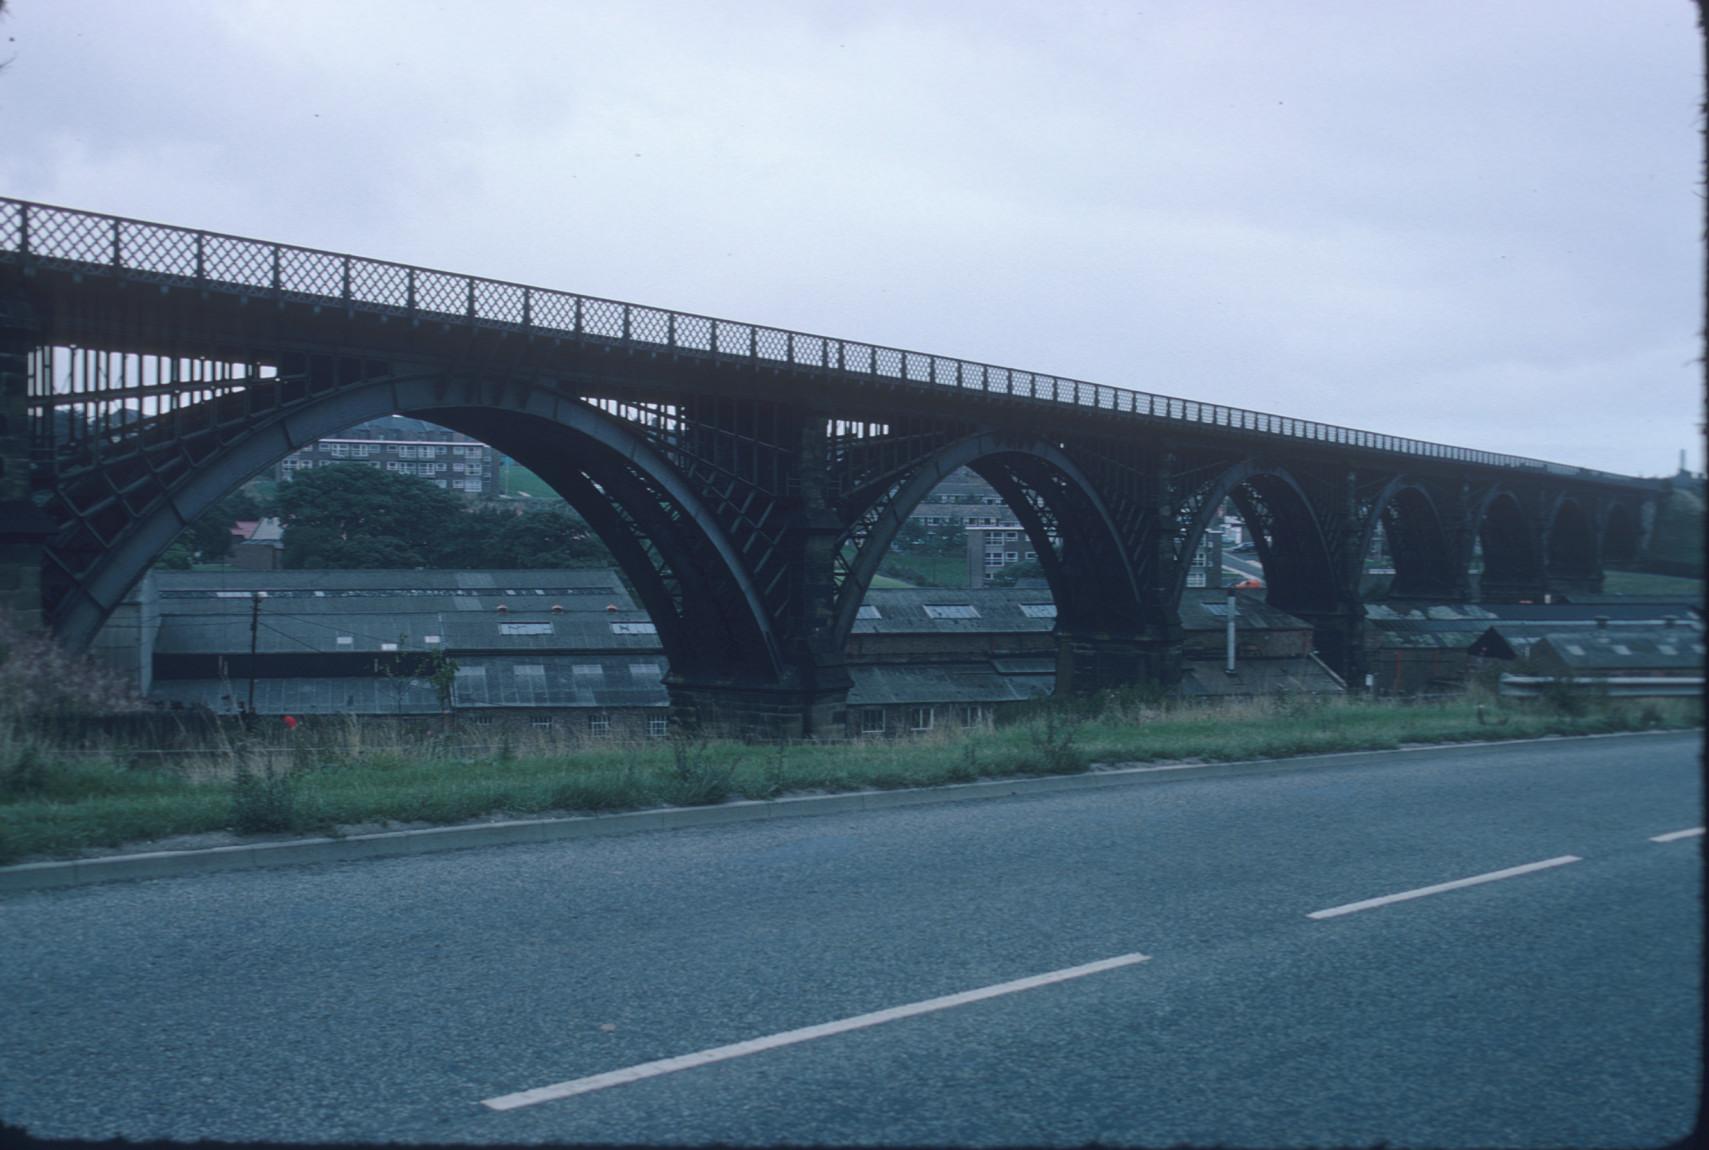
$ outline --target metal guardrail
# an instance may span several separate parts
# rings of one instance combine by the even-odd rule
[[[1268,413],[898,349],[206,231],[182,228],[0,197],[0,261],[106,269],[148,281],[246,293],[454,323],[737,358],[1064,404],[1150,419],[1204,425],[1420,457],[1582,478],[1628,480],[1632,477],[1506,454],[1416,440]]]
[[[1612,698],[1696,697],[1702,696],[1705,681],[1702,675],[1682,676],[1580,676],[1576,677],[1526,676],[1505,673],[1500,676],[1499,693],[1502,697],[1523,698],[1538,698],[1554,691],[1563,691],[1575,694],[1604,696]]]

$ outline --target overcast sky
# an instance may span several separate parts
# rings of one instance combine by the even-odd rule
[[[1701,44],[1688,0],[1146,0],[1142,2],[502,2],[13,0],[1,29],[11,61],[0,73],[0,194],[433,266],[1630,473],[1670,474],[1683,446],[1701,471]]]

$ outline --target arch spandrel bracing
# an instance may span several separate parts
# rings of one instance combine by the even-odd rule
[[[835,726],[849,679],[840,659],[852,602],[920,484],[959,457],[999,486],[1026,527],[1060,601],[1061,683],[1113,685],[1124,677],[1169,678],[1180,657],[1177,612],[1193,547],[1222,497],[1244,505],[1258,529],[1275,602],[1307,615],[1332,647],[1352,624],[1362,552],[1380,521],[1395,552],[1396,586],[1413,595],[1465,595],[1475,554],[1486,594],[1526,597],[1599,575],[1605,557],[1637,558],[1660,483],[853,341],[24,202],[0,199],[0,579],[71,643],[83,642],[184,524],[221,495],[292,449],[367,417],[405,411],[469,431],[539,465],[614,545],[673,649],[673,699],[742,728],[807,731]],[[27,499],[6,499],[28,475]]]

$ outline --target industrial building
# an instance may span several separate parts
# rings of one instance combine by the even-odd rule
[[[655,627],[609,568],[555,571],[305,571],[153,572],[133,592],[97,640],[95,651],[163,706],[222,714],[436,716],[449,709],[459,722],[552,725],[591,736],[662,736],[668,732],[667,663]],[[990,723],[1003,709],[1051,694],[1056,678],[1055,606],[1045,589],[873,590],[860,610],[849,643],[848,735],[874,737]],[[1310,652],[1310,625],[1243,593],[1238,610],[1237,669],[1225,671],[1226,600],[1217,593],[1186,599],[1182,611],[1187,667],[1180,691],[1187,696],[1341,692],[1344,685]],[[446,698],[429,678],[440,657],[456,664]]]

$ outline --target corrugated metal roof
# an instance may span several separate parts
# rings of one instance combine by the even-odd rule
[[[1237,601],[1237,631],[1296,630],[1310,629],[1308,623],[1264,602],[1264,591],[1243,591],[1235,593]],[[1199,591],[1184,592],[1180,605],[1179,617],[1182,628],[1187,631],[1225,631],[1227,623],[1225,609],[1228,595],[1226,591],[1211,590]]]
[[[1315,660],[1305,656],[1291,658],[1271,658],[1244,661],[1238,664],[1236,676],[1227,675],[1219,665],[1189,661],[1184,667],[1180,691],[1185,697],[1240,696],[1274,694],[1344,694],[1344,687]]]
[[[853,683],[848,696],[850,707],[900,704],[961,703],[998,703],[1022,701],[1050,694],[1054,687],[1054,671],[1046,674],[1000,674],[989,660],[965,663],[898,666],[851,666],[849,670]]]
[[[649,623],[642,612],[593,612],[520,615],[516,613],[411,612],[377,613],[323,610],[322,601],[266,601],[255,623],[254,648],[261,653],[376,653],[398,651],[556,651],[569,650],[654,652],[661,649],[657,633],[616,633],[613,628]],[[249,601],[221,601],[194,615],[164,615],[155,646],[156,654],[247,654],[251,649],[251,607]],[[529,633],[519,633],[518,623],[529,628]]]
[[[1531,648],[1533,656],[1552,655],[1571,669],[1635,670],[1639,669],[1686,670],[1702,668],[1705,660],[1704,636],[1694,629],[1599,629],[1586,631],[1552,632],[1542,635]]]
[[[1460,620],[1479,623],[1484,626],[1497,617],[1483,606],[1472,604],[1416,604],[1368,603],[1364,607],[1367,620],[1374,622],[1437,622],[1446,623]]]
[[[495,657],[458,660],[458,669],[453,688],[453,702],[460,710],[505,707],[589,708],[667,706],[669,698],[661,680],[666,667],[664,658],[644,659],[633,655],[595,656],[581,655],[537,658]]]
[[[625,595],[621,581],[609,567],[559,570],[500,570],[475,572],[446,570],[308,570],[193,572],[155,570],[152,575],[162,598],[227,591],[253,592],[260,589],[282,594],[322,592],[328,595],[388,591],[404,597],[433,592],[448,594],[472,591],[486,595],[557,588],[576,595],[607,593]]]
[[[861,610],[853,628],[855,634],[908,633],[913,632],[963,634],[998,632],[1051,632],[1055,619],[1036,610],[1029,614],[1023,607],[1054,606],[1048,591],[991,588],[974,590],[936,589],[875,589],[868,591]],[[954,608],[970,608],[977,614],[964,616]],[[927,608],[951,608],[948,614],[940,610],[928,613]]]
[[[1494,618],[1504,621],[1554,621],[1574,625],[1592,625],[1596,616],[1604,616],[1612,621],[1625,622],[1645,621],[1659,623],[1669,614],[1684,618],[1700,618],[1700,605],[1686,601],[1670,603],[1654,601],[1640,602],[1621,602],[1522,604],[1488,603],[1479,605]]]
[[[990,633],[1049,633],[1055,626],[1054,612],[1046,613],[1038,608],[1055,607],[1047,590],[984,587],[976,590],[875,589],[868,592],[853,628],[855,634],[920,633],[963,634]],[[1238,625],[1253,630],[1301,630],[1310,625],[1264,601],[1262,591],[1238,593]],[[1179,617],[1184,630],[1223,630],[1227,624],[1221,612],[1226,603],[1225,591],[1192,591],[1183,596]],[[927,608],[971,607],[978,616],[929,612]]]

